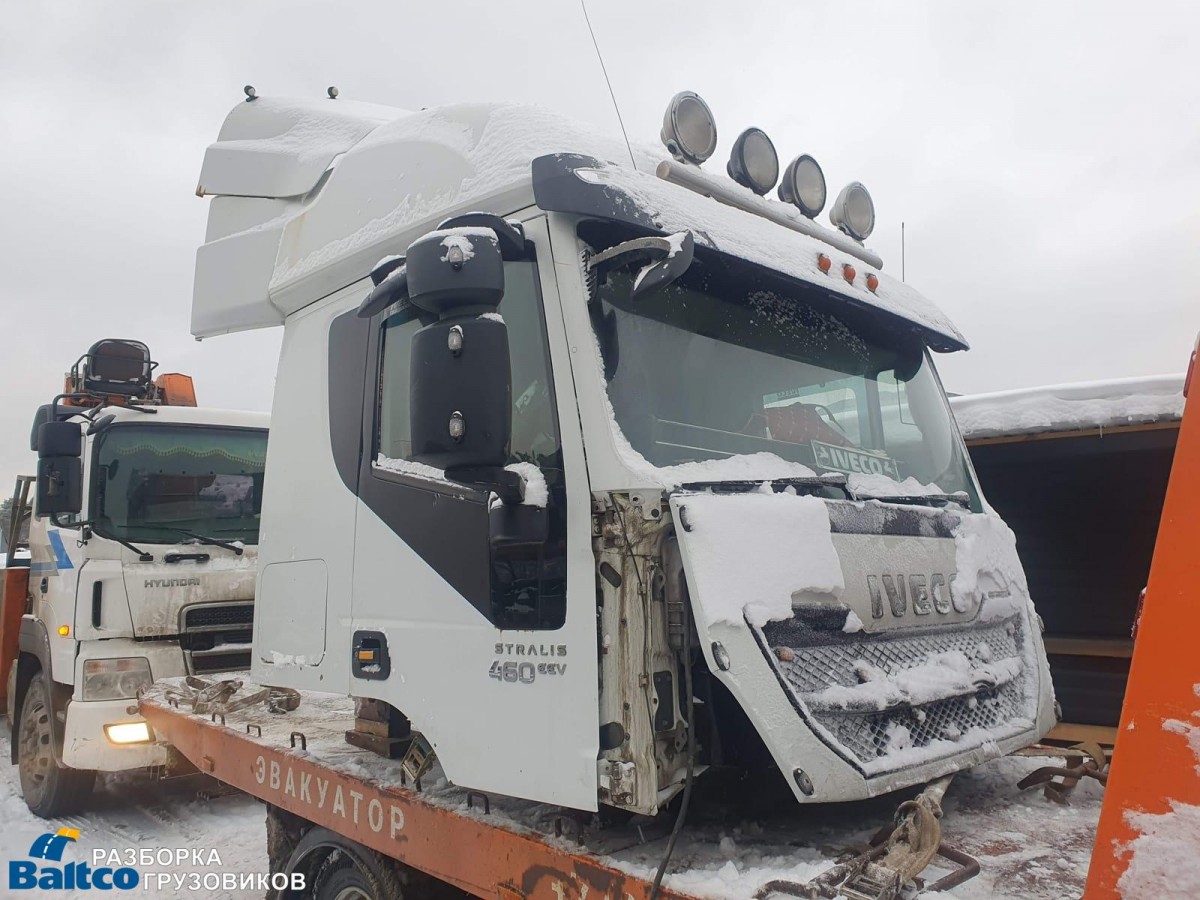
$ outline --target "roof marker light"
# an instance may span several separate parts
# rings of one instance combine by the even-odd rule
[[[868,288],[872,293],[876,292],[879,284],[878,276],[874,273],[868,273],[866,277],[866,284]]]
[[[875,223],[875,212],[872,199],[865,187],[859,182],[851,182],[839,193],[830,211],[830,220],[832,224],[858,241],[863,241],[872,233]]]
[[[661,134],[661,139],[671,155],[682,161],[698,165],[707,160],[715,150],[717,142],[717,132],[714,116],[705,101],[692,91],[683,91],[675,95],[669,103],[664,118]]]
[[[743,131],[735,141],[727,166],[727,173],[736,182],[760,195],[766,194],[775,184],[779,176],[779,165],[777,153],[769,137],[760,128],[752,127]]]
[[[793,204],[807,218],[815,218],[824,207],[827,199],[827,191],[825,179],[822,170],[813,157],[803,154],[792,160],[786,168],[778,189],[778,195],[781,200]]]
[[[818,255],[817,263],[818,267],[823,274],[828,274],[831,268],[832,260],[825,254],[822,253]]]
[[[843,264],[843,278],[849,283],[853,283],[856,277],[856,270],[849,264]]]

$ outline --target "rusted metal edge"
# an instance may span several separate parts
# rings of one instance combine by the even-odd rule
[[[603,864],[593,855],[555,846],[537,834],[516,832],[493,821],[484,821],[433,805],[412,790],[381,786],[321,765],[301,751],[189,713],[154,697],[142,698],[141,715],[183,756],[224,783],[355,840],[376,851],[480,897],[494,898],[498,896],[541,900],[649,900],[651,883]],[[664,900],[698,900],[693,896],[663,889],[657,895]]]

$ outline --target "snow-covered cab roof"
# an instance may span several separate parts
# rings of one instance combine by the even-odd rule
[[[951,397],[951,403],[955,417],[965,440],[1047,433],[1067,433],[1175,421],[1181,418],[1184,404],[1182,375],[1163,375],[1055,385]]]
[[[514,105],[454,105],[414,113],[347,101],[262,99],[237,104],[206,154],[198,193],[213,195],[206,240],[197,253],[191,331],[198,337],[281,324],[290,313],[365,277],[382,256],[404,252],[411,241],[450,216],[476,209],[507,216],[529,207],[610,218],[659,233],[692,230],[697,243],[815,284],[915,329],[936,350],[965,349],[966,341],[944,313],[909,286],[883,273],[875,254],[808,220],[796,223],[801,231],[779,224],[779,217],[803,218],[785,204],[764,200],[723,176],[703,175],[747,196],[739,209],[665,178],[661,151],[635,145],[632,156],[624,143],[542,108]],[[756,204],[769,204],[777,222],[755,213]],[[844,266],[853,266],[858,276],[851,282],[842,276]],[[821,254],[831,259],[828,275],[817,264]]]

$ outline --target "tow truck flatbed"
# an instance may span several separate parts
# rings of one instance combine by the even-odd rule
[[[447,784],[436,764],[418,786],[405,779],[399,763],[345,743],[345,732],[354,722],[353,701],[339,696],[303,691],[298,710],[274,715],[260,704],[222,715],[196,714],[169,701],[167,680],[150,687],[139,704],[159,739],[170,743],[200,770],[285,812],[322,827],[469,895],[493,898],[642,900],[651,896],[652,877],[672,823],[670,816],[599,829],[584,816],[543,804],[481,794]],[[1057,898],[1081,895],[1102,795],[1099,785],[1085,779],[1065,806],[1049,802],[1038,791],[1019,792],[1015,782],[1047,760],[1008,757],[959,776],[945,801],[947,842],[981,860],[981,875],[941,896],[969,899],[987,897]],[[839,854],[864,847],[902,796],[802,810],[785,803],[779,809],[694,806],[659,898],[751,898],[770,880],[803,884],[830,866]],[[287,861],[269,846],[273,871]],[[948,870],[931,867],[925,874],[928,884]],[[247,681],[239,695],[258,690]]]

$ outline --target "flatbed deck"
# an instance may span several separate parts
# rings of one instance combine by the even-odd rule
[[[159,736],[203,771],[268,803],[334,831],[474,896],[496,898],[644,900],[665,845],[671,818],[600,828],[586,816],[543,804],[480,794],[448,784],[436,765],[418,787],[404,781],[399,764],[345,743],[344,732],[353,725],[353,704],[348,698],[305,692],[297,711],[272,715],[261,704],[215,718],[170,705],[162,681],[145,693],[140,708]],[[987,897],[1060,898],[1081,895],[1102,794],[1098,785],[1085,780],[1065,807],[1049,801],[1036,791],[1021,794],[1015,785],[1022,776],[1046,761],[1009,757],[958,777],[946,798],[944,832],[947,843],[981,860],[982,873],[941,896],[970,900]],[[831,865],[841,853],[862,848],[873,833],[889,820],[900,795],[863,802],[800,808],[784,794],[750,806],[698,793],[660,898],[750,898],[766,882],[778,879],[804,883]],[[757,793],[733,784],[732,794]],[[931,868],[926,874],[930,881],[945,872]]]

